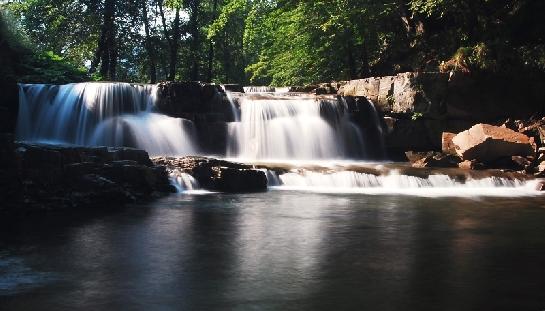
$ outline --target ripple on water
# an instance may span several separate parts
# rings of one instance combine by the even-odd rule
[[[44,286],[57,280],[57,277],[52,273],[35,271],[25,263],[23,259],[19,257],[0,252],[0,295],[12,295]]]

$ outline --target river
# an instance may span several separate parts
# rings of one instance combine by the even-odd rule
[[[207,193],[178,195],[113,211],[58,213],[0,221],[0,310],[377,310],[543,310],[545,305],[545,202],[542,197],[430,197],[397,195],[333,194],[293,191],[273,190],[266,193],[237,195]]]

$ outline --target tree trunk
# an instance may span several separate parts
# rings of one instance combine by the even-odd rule
[[[355,59],[353,53],[354,48],[352,31],[348,30],[350,29],[345,29],[344,33],[345,33],[346,48],[347,58],[347,64],[349,76],[350,79],[354,79],[356,76],[356,64]]]
[[[163,29],[165,37],[169,45],[170,59],[168,79],[172,81],[175,80],[176,75],[177,57],[179,44],[180,32],[180,8],[179,6],[176,8],[172,31],[172,38],[171,38],[166,25],[166,20],[163,8],[163,1],[161,0],[159,2],[159,8],[162,21]]]
[[[147,6],[148,6],[147,0],[143,0],[142,3],[143,5],[142,10],[144,26],[145,30],[146,40],[145,39],[146,48],[149,60],[149,73],[150,83],[155,84],[157,80],[157,78],[155,54],[151,40],[149,23]]]
[[[208,61],[208,65],[207,82],[212,82],[213,76],[213,70],[214,50],[214,43],[211,39],[209,43]],[[212,17],[212,21],[216,19],[217,9],[218,0],[214,0],[213,5]]]
[[[115,17],[115,12],[116,0],[106,0],[105,2],[103,18],[103,23],[101,33],[96,52],[89,71],[92,73],[96,72],[97,67],[100,63],[100,73],[102,77],[111,80],[116,80],[116,69],[118,54],[116,40]]]
[[[371,73],[369,61],[369,55],[367,49],[367,41],[365,37],[364,36],[361,51],[361,56],[360,58],[361,62],[361,66],[360,71],[358,75],[358,78],[366,78],[370,77]]]
[[[229,47],[228,36],[228,32],[224,30],[223,51],[223,66],[225,73],[225,83],[230,83],[230,64],[231,62],[229,56],[229,51],[230,51]]]
[[[190,62],[189,67],[190,69],[189,76],[191,80],[195,81],[199,80],[200,57],[199,54],[200,37],[199,28],[199,16],[200,0],[192,0],[189,2],[190,14],[189,23],[191,39],[190,44]]]

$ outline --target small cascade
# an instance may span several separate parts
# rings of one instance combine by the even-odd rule
[[[127,115],[110,118],[100,123],[95,130],[93,135],[89,141],[89,145],[104,146],[126,146],[144,149],[152,156],[180,156],[197,154],[197,151],[191,142],[192,138],[196,136],[193,123],[187,120],[183,119],[172,118],[164,115],[153,113],[141,113],[133,115]]]
[[[171,173],[170,174],[170,178],[172,183],[176,188],[178,193],[185,193],[183,192],[198,190],[200,186],[198,182],[194,177],[189,174],[180,172],[181,171],[175,171]]]
[[[265,86],[245,86],[247,87],[243,87],[245,93],[273,93],[277,90],[276,89],[275,87]]]
[[[235,99],[233,97],[232,93],[228,91],[225,91],[226,97],[229,103],[233,119],[236,122],[240,122],[240,112],[235,103]]]
[[[282,184],[277,174],[277,173],[272,170],[266,169],[258,169],[266,174],[267,182],[268,187],[274,187],[279,186]]]
[[[361,158],[363,154],[363,141],[361,131],[350,120],[345,103],[334,98],[319,98],[312,95],[272,95],[262,94],[258,96],[243,96],[238,99],[241,111],[241,122],[235,122],[228,125],[228,156],[244,159],[320,159]]]
[[[196,149],[192,140],[191,125],[189,121],[152,113],[157,99],[157,85],[136,85],[125,83],[95,83],[91,82],[63,85],[20,84],[20,108],[17,129],[17,139],[22,141],[41,142],[50,142],[91,146],[103,145],[110,146],[125,146],[141,148],[154,155],[181,155],[194,154]]]
[[[291,88],[289,87],[276,87],[275,89],[275,93],[289,93]]]
[[[365,134],[364,140],[369,143],[370,141],[374,147],[374,150],[367,150],[366,154],[380,159],[384,158],[386,153],[384,143],[384,135],[382,126],[381,122],[381,118],[374,104],[366,99],[366,112],[365,114],[367,118]]]
[[[334,192],[380,194],[400,194],[424,196],[505,196],[536,195],[540,192],[535,190],[535,181],[526,181],[493,176],[477,179],[468,178],[467,180],[462,181],[447,175],[441,174],[430,175],[426,178],[399,174],[396,170],[384,175],[377,175],[348,171],[331,172],[327,173],[304,170],[299,170],[279,175],[280,185],[277,189],[325,192]]]

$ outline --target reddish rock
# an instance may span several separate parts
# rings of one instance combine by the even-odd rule
[[[490,162],[502,157],[515,156],[525,156],[534,155],[535,151],[534,140],[525,135],[506,128],[494,126],[486,124],[477,124],[468,130],[458,134],[451,140],[455,144],[456,153],[464,160],[477,160],[485,162]]]
[[[453,138],[458,134],[447,132],[443,132],[442,135],[442,151],[447,154],[456,154],[456,145],[452,142]]]
[[[431,152],[421,152],[407,151],[409,152],[405,152],[405,154],[407,158],[408,161],[412,164],[421,160],[427,157],[432,157],[439,153]]]
[[[471,170],[475,170],[482,169],[483,167],[483,165],[475,160],[466,160],[458,164],[460,169]]]

